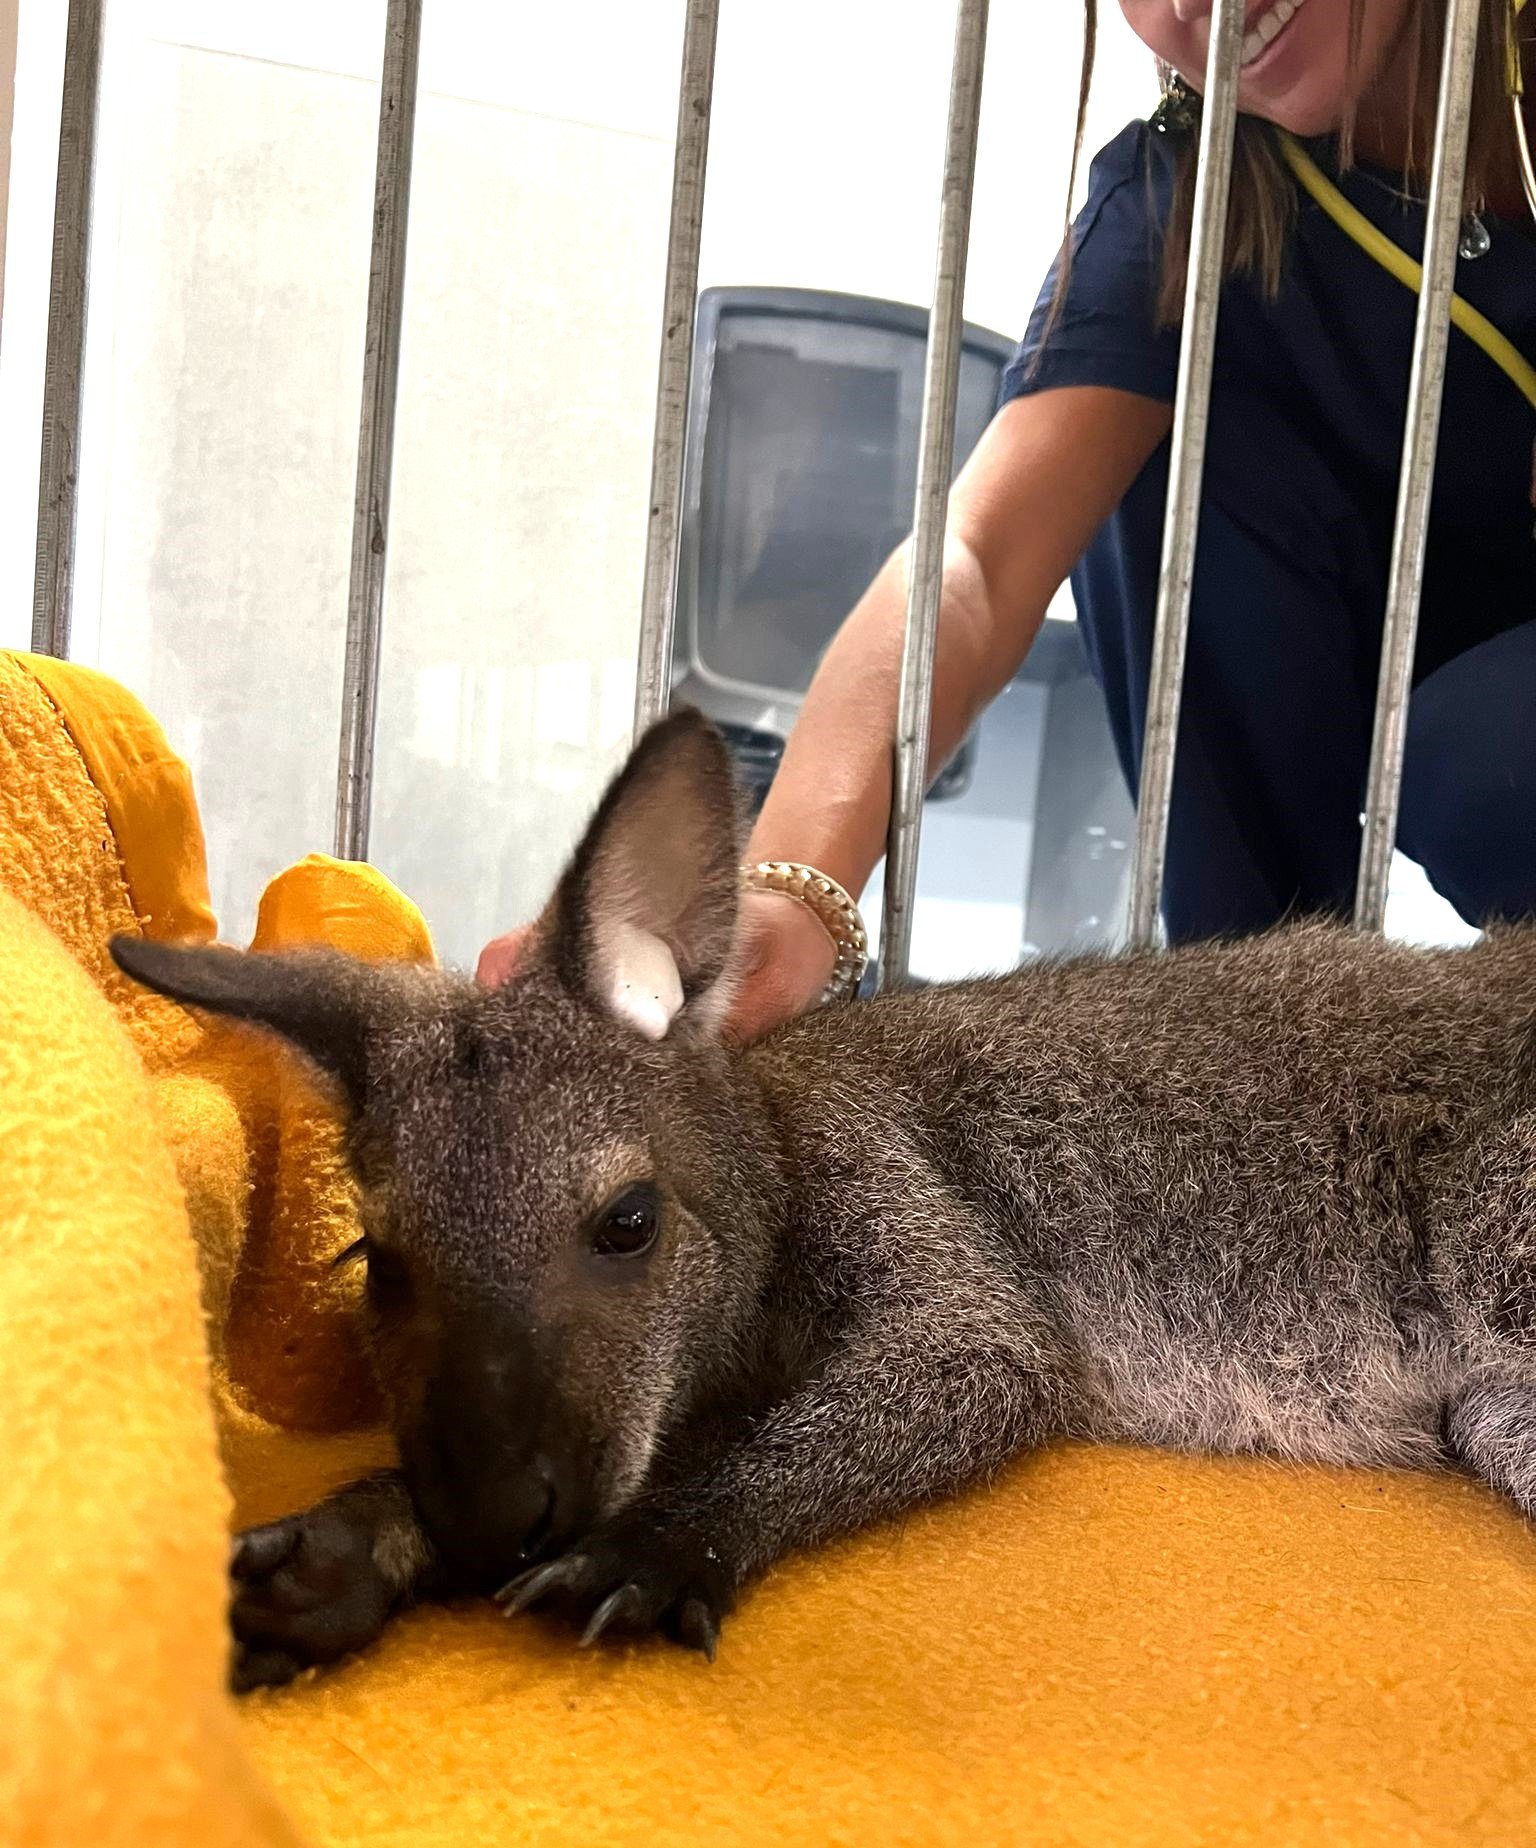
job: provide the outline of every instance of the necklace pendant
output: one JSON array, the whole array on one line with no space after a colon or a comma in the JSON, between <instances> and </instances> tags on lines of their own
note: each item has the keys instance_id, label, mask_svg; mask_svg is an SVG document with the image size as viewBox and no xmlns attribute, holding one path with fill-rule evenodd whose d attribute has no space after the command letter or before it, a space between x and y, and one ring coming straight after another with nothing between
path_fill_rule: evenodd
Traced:
<instances>
[{"instance_id":1,"label":"necklace pendant","mask_svg":"<svg viewBox=\"0 0 1536 1848\"><path fill-rule=\"evenodd\" d=\"M1463 220L1458 247L1459 256L1465 260L1472 261L1485 256L1491 247L1491 234L1478 214L1472 212Z\"/></svg>"}]
</instances>

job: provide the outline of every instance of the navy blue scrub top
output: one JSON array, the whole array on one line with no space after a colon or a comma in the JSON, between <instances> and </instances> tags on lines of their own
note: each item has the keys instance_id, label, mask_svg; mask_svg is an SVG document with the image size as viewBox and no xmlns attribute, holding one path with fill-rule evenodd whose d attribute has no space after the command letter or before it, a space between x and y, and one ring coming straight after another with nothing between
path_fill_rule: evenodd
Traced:
<instances>
[{"instance_id":1,"label":"navy blue scrub top","mask_svg":"<svg viewBox=\"0 0 1536 1848\"><path fill-rule=\"evenodd\" d=\"M1256 893L1224 917L1219 904L1193 899L1176 936L1264 925L1267 912L1345 904L1358 833L1358 788L1368 741L1401 454L1417 296L1373 261L1310 199L1301 197L1278 297L1242 276L1226 282L1220 306L1192 621L1192 670L1206 681L1186 688L1184 734L1201 719L1188 702L1220 703L1222 736L1278 722L1256 708L1280 702L1293 749L1309 749L1309 716L1349 680L1347 796L1285 787L1288 770L1275 773L1264 811L1234 820L1234 854L1257 860ZM1451 329L1415 679L1536 615L1536 547L1532 490L1536 411L1485 353L1456 328ZM1139 121L1128 126L1093 162L1088 200L1073 229L1074 260L1064 307L1042 351L1041 341L1056 275L1049 277L1002 387L1001 401L1063 386L1109 386L1168 403L1174 396L1180 333L1155 325L1161 242L1175 148ZM1135 778L1167 479L1166 443L1080 561L1072 580L1086 642L1105 689L1123 768ZM1536 244L1529 227L1484 218L1492 239L1484 255L1458 261L1457 290L1527 355L1536 355ZM1383 174L1360 166L1337 178L1349 200L1412 257L1422 257L1424 210ZM1244 634L1250 621L1284 627L1296 612L1291 654ZM1338 833L1327 868L1317 873L1311 835L1322 824ZM1317 751L1333 751L1333 719L1319 714Z\"/></svg>"}]
</instances>

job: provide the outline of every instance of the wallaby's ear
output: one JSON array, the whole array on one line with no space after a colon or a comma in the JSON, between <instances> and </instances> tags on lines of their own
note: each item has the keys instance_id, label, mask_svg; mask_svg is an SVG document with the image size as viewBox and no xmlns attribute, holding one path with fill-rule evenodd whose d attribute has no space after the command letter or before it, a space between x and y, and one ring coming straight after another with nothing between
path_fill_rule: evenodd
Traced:
<instances>
[{"instance_id":1,"label":"wallaby's ear","mask_svg":"<svg viewBox=\"0 0 1536 1848\"><path fill-rule=\"evenodd\" d=\"M119 935L109 944L113 960L125 974L160 994L195 1007L263 1026L280 1035L341 1082L354 1103L361 1104L365 1082L365 1045L370 1013L370 970L335 952L303 951L280 955L202 946L181 946Z\"/></svg>"},{"instance_id":2,"label":"wallaby's ear","mask_svg":"<svg viewBox=\"0 0 1536 1848\"><path fill-rule=\"evenodd\" d=\"M562 980L644 1035L660 1040L680 1018L712 1031L725 1007L728 969L738 916L740 832L737 793L729 755L719 733L698 713L684 708L656 725L643 737L607 791L555 895L549 953Z\"/></svg>"}]
</instances>

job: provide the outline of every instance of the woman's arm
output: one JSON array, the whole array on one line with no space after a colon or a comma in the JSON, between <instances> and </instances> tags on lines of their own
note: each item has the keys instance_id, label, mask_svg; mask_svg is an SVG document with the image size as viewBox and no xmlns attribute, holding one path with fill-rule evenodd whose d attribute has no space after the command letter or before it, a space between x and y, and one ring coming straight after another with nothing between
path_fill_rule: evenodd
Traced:
<instances>
[{"instance_id":1,"label":"woman's arm","mask_svg":"<svg viewBox=\"0 0 1536 1848\"><path fill-rule=\"evenodd\" d=\"M929 775L936 773L1022 662L1062 581L1171 427L1171 408L1166 403L1109 388L1073 386L1011 401L993 420L955 484L950 501L934 676ZM774 783L752 834L748 858L809 862L858 895L883 851L888 826L906 597L905 544L887 563L835 637L807 693ZM750 1040L814 1003L832 973L833 946L818 922L793 899L753 893L744 900L745 954L730 1026L735 1036ZM481 954L478 977L494 984L511 976L529 942L527 928L497 939Z\"/></svg>"},{"instance_id":2,"label":"woman's arm","mask_svg":"<svg viewBox=\"0 0 1536 1848\"><path fill-rule=\"evenodd\" d=\"M1106 387L1063 388L1012 401L995 418L952 489L934 673L929 774L934 776L1025 658L1058 586L1171 428L1169 405ZM906 545L887 563L834 639L809 689L751 840L749 858L809 862L859 894L884 849L888 825L906 596ZM814 1002L830 973L833 953L821 926L791 899L755 894L748 902L752 949L732 1018L736 1034L750 1039Z\"/></svg>"}]
</instances>

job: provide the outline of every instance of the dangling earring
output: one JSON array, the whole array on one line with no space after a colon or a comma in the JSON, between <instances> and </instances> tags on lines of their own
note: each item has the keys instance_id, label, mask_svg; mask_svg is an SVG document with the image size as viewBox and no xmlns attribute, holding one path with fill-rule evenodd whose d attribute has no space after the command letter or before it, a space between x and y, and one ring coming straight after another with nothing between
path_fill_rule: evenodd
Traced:
<instances>
[{"instance_id":1,"label":"dangling earring","mask_svg":"<svg viewBox=\"0 0 1536 1848\"><path fill-rule=\"evenodd\" d=\"M1197 132L1200 122L1201 98L1174 69L1159 62L1159 72L1161 79L1161 99L1149 122L1152 132L1163 135L1173 134L1182 135Z\"/></svg>"}]
</instances>

